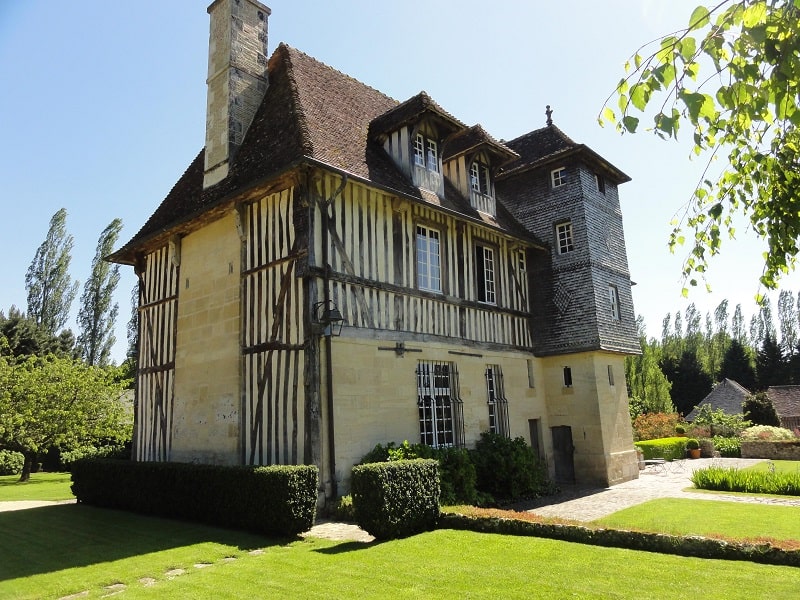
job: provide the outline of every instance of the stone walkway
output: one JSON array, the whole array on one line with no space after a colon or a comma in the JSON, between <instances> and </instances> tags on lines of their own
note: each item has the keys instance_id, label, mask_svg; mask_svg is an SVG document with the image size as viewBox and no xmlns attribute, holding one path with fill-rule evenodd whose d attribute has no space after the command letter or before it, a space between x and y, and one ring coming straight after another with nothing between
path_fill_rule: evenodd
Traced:
<instances>
[{"instance_id":1,"label":"stone walkway","mask_svg":"<svg viewBox=\"0 0 800 600\"><path fill-rule=\"evenodd\" d=\"M663 466L650 466L641 472L638 479L605 488L571 485L563 486L560 494L513 506L514 510L523 510L547 517L556 517L586 522L598 519L628 507L659 498L684 498L770 504L800 507L800 498L794 497L779 498L721 494L693 491L690 478L693 471L713 464L725 467L744 468L763 461L759 459L698 459L667 463ZM322 520L317 522L303 537L315 537L340 541L371 542L373 537L353 524ZM17 510L75 501L69 500L60 502L0 502L0 511Z\"/></svg>"}]
</instances>

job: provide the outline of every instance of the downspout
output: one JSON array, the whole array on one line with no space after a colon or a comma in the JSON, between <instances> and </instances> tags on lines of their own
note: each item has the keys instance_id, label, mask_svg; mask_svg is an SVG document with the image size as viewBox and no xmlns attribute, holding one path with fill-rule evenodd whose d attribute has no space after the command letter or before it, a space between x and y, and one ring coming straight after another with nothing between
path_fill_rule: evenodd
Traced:
<instances>
[{"instance_id":1,"label":"downspout","mask_svg":"<svg viewBox=\"0 0 800 600\"><path fill-rule=\"evenodd\" d=\"M325 350L326 358L325 362L326 376L326 406L328 418L327 423L328 450L329 456L329 470L331 481L331 497L335 500L338 496L338 488L336 478L336 469L334 411L332 348L332 337L330 333L325 336ZM335 192L322 206L322 252L321 261L324 269L323 284L323 296L324 306L328 307L331 300L330 293L330 277L331 267L329 263L329 214L328 209L332 204L337 196L341 195L347 183L347 175L343 174L341 183Z\"/></svg>"}]
</instances>

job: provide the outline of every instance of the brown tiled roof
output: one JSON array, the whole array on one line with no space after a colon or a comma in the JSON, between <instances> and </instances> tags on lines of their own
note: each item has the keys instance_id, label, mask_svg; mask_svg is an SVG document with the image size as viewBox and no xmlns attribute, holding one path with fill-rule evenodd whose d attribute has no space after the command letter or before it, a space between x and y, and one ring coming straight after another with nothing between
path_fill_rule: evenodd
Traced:
<instances>
[{"instance_id":1,"label":"brown tiled roof","mask_svg":"<svg viewBox=\"0 0 800 600\"><path fill-rule=\"evenodd\" d=\"M475 125L468 128L452 134L445 142L442 152L442 156L445 161L453 157L475 149L484 149L496 156L499 160L499 164L520 158L518 154L506 146L496 140L479 125Z\"/></svg>"},{"instance_id":2,"label":"brown tiled roof","mask_svg":"<svg viewBox=\"0 0 800 600\"><path fill-rule=\"evenodd\" d=\"M785 386L771 386L766 391L767 396L769 397L778 416L780 419L795 417L800 417L800 386L796 385L787 385Z\"/></svg>"},{"instance_id":3,"label":"brown tiled roof","mask_svg":"<svg viewBox=\"0 0 800 600\"><path fill-rule=\"evenodd\" d=\"M715 386L711 392L686 416L686 421L693 421L699 411L703 406L710 405L713 410L722 409L725 414L732 415L742 413L742 405L745 399L752 393L735 381L726 378Z\"/></svg>"},{"instance_id":4,"label":"brown tiled roof","mask_svg":"<svg viewBox=\"0 0 800 600\"><path fill-rule=\"evenodd\" d=\"M409 123L415 122L426 113L434 115L439 121L444 123L452 131L460 130L467 127L466 125L438 105L425 91L421 92L374 119L370 126L370 134L376 138L382 134L390 133Z\"/></svg>"},{"instance_id":5,"label":"brown tiled roof","mask_svg":"<svg viewBox=\"0 0 800 600\"><path fill-rule=\"evenodd\" d=\"M535 130L503 144L520 155L520 158L504 166L498 177L506 177L515 173L563 159L574 154L580 154L591 163L599 164L607 174L618 183L630 181L630 177L612 165L585 145L577 143L568 136L555 125L549 125L543 128Z\"/></svg>"},{"instance_id":6,"label":"brown tiled roof","mask_svg":"<svg viewBox=\"0 0 800 600\"><path fill-rule=\"evenodd\" d=\"M134 251L149 240L156 238L239 195L257 184L278 176L305 160L323 164L401 195L437 205L475 219L481 219L453 186L447 185L444 200L430 198L431 194L413 186L394 164L379 142L369 137L376 123L389 127L424 111L431 111L454 128L466 126L443 110L423 92L403 104L287 45L280 44L269 60L269 86L240 148L232 160L228 176L215 185L203 191L204 150L200 152L164 200L137 234L121 249L110 256L111 260L128 263L133 261ZM498 210L498 218L488 224L533 239L507 211Z\"/></svg>"}]
</instances>

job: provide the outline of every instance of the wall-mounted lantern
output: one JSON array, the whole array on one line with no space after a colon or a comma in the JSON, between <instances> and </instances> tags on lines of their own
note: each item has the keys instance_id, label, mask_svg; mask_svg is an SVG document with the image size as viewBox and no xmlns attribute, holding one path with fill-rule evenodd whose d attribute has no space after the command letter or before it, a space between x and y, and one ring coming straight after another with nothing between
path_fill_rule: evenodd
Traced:
<instances>
[{"instance_id":1,"label":"wall-mounted lantern","mask_svg":"<svg viewBox=\"0 0 800 600\"><path fill-rule=\"evenodd\" d=\"M331 300L327 300L313 304L313 330L315 334L328 337L331 336L336 337L340 335L345 320L338 308Z\"/></svg>"}]
</instances>

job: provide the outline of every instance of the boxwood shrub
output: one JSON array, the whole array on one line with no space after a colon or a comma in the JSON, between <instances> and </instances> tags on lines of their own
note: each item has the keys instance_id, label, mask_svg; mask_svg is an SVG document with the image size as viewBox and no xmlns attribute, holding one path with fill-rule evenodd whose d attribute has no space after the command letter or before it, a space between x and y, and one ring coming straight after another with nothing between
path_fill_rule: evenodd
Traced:
<instances>
[{"instance_id":1,"label":"boxwood shrub","mask_svg":"<svg viewBox=\"0 0 800 600\"><path fill-rule=\"evenodd\" d=\"M687 437L671 437L635 442L634 446L642 450L645 459L662 458L669 460L679 459L685 456Z\"/></svg>"},{"instance_id":2,"label":"boxwood shrub","mask_svg":"<svg viewBox=\"0 0 800 600\"><path fill-rule=\"evenodd\" d=\"M196 521L218 526L237 528L264 534L293 535L308 530L314 523L317 499L318 471L314 466L238 467L174 463L137 462L97 459L76 461L72 467L72 490L79 502L107 508L121 509L156 516Z\"/></svg>"},{"instance_id":3,"label":"boxwood shrub","mask_svg":"<svg viewBox=\"0 0 800 600\"><path fill-rule=\"evenodd\" d=\"M21 473L24 463L24 457L20 452L5 450L0 450L0 475L17 475Z\"/></svg>"},{"instance_id":4,"label":"boxwood shrub","mask_svg":"<svg viewBox=\"0 0 800 600\"><path fill-rule=\"evenodd\" d=\"M434 529L438 521L440 489L437 460L429 459L415 459L358 465L353 467L351 485L351 491L356 524L379 540L399 538Z\"/></svg>"}]
</instances>

